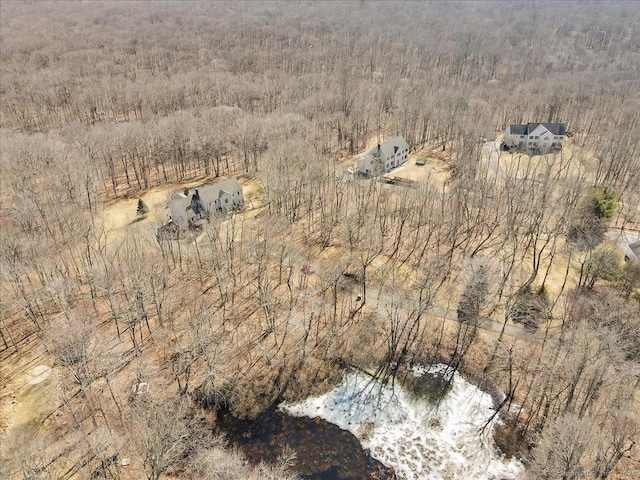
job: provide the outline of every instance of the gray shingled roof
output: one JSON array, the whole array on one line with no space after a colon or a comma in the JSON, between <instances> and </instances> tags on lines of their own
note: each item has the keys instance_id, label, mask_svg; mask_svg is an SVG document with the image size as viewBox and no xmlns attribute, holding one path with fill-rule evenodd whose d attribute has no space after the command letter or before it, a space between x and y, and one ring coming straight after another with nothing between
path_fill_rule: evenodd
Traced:
<instances>
[{"instance_id":1,"label":"gray shingled roof","mask_svg":"<svg viewBox=\"0 0 640 480\"><path fill-rule=\"evenodd\" d=\"M399 150L410 149L407 143L402 136L397 136L381 144L380 148L385 158L393 155ZM377 153L377 147L370 152L371 155Z\"/></svg>"},{"instance_id":2,"label":"gray shingled roof","mask_svg":"<svg viewBox=\"0 0 640 480\"><path fill-rule=\"evenodd\" d=\"M175 207L185 211L191 205L196 189L201 199L204 203L204 205L208 205L214 202L224 192L231 194L242 189L236 178L230 178L218 183L208 184L195 188L190 189L187 196L186 196L181 193L175 193L170 202Z\"/></svg>"},{"instance_id":3,"label":"gray shingled roof","mask_svg":"<svg viewBox=\"0 0 640 480\"><path fill-rule=\"evenodd\" d=\"M525 135L528 134L527 131L527 125L519 125L511 124L513 125L509 125L509 127L511 134L521 135Z\"/></svg>"},{"instance_id":4,"label":"gray shingled roof","mask_svg":"<svg viewBox=\"0 0 640 480\"><path fill-rule=\"evenodd\" d=\"M181 210L185 212L191 201L191 197L182 195L181 193L177 193L172 196L170 201L170 205L175 208Z\"/></svg>"},{"instance_id":5,"label":"gray shingled roof","mask_svg":"<svg viewBox=\"0 0 640 480\"><path fill-rule=\"evenodd\" d=\"M209 184L199 187L198 190L200 197L204 200L206 204L210 203L218 199L223 192L231 194L242 189L236 178L230 178L218 183Z\"/></svg>"},{"instance_id":6,"label":"gray shingled roof","mask_svg":"<svg viewBox=\"0 0 640 480\"><path fill-rule=\"evenodd\" d=\"M542 123L542 124L551 134L556 135L566 135L566 129L565 124L561 123ZM534 130L540 123L529 123L528 128L530 132Z\"/></svg>"},{"instance_id":7,"label":"gray shingled roof","mask_svg":"<svg viewBox=\"0 0 640 480\"><path fill-rule=\"evenodd\" d=\"M629 245L629 248L634 255L635 253L636 259L636 260L640 260L640 240Z\"/></svg>"},{"instance_id":8,"label":"gray shingled roof","mask_svg":"<svg viewBox=\"0 0 640 480\"><path fill-rule=\"evenodd\" d=\"M634 262L640 262L640 241L636 235L632 235L625 233L607 232L606 237L612 241L617 243L628 259Z\"/></svg>"},{"instance_id":9,"label":"gray shingled roof","mask_svg":"<svg viewBox=\"0 0 640 480\"><path fill-rule=\"evenodd\" d=\"M513 124L509 126L511 134L522 135L527 135L531 133L538 126L542 124L551 134L556 135L566 135L566 128L565 124L561 123L539 123L529 123L526 125L517 125Z\"/></svg>"}]
</instances>

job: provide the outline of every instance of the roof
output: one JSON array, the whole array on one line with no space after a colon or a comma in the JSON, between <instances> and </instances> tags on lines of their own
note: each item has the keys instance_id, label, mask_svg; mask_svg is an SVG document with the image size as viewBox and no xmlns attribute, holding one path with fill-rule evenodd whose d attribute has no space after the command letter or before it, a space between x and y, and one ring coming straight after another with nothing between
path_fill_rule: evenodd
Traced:
<instances>
[{"instance_id":1,"label":"roof","mask_svg":"<svg viewBox=\"0 0 640 480\"><path fill-rule=\"evenodd\" d=\"M409 146L402 136L397 136L381 144L380 143L380 148L385 158L393 155L399 150L408 150ZM376 147L369 152L372 154L376 153L377 147Z\"/></svg>"},{"instance_id":2,"label":"roof","mask_svg":"<svg viewBox=\"0 0 640 480\"><path fill-rule=\"evenodd\" d=\"M185 211L190 203L190 197L186 196L181 193L175 193L172 197L169 204L170 208L179 209Z\"/></svg>"},{"instance_id":3,"label":"roof","mask_svg":"<svg viewBox=\"0 0 640 480\"><path fill-rule=\"evenodd\" d=\"M634 262L640 262L640 238L636 235L625 233L606 232L606 237L617 243L628 259Z\"/></svg>"},{"instance_id":4,"label":"roof","mask_svg":"<svg viewBox=\"0 0 640 480\"><path fill-rule=\"evenodd\" d=\"M513 124L509 125L509 127L511 134L520 135L528 135L540 125L547 129L551 134L556 135L566 135L566 127L564 123L533 123L533 122L526 125L517 125Z\"/></svg>"},{"instance_id":5,"label":"roof","mask_svg":"<svg viewBox=\"0 0 640 480\"><path fill-rule=\"evenodd\" d=\"M547 129L551 134L556 135L566 135L566 131L565 124L561 123L529 123L528 128L529 132L531 132L540 125Z\"/></svg>"},{"instance_id":6,"label":"roof","mask_svg":"<svg viewBox=\"0 0 640 480\"><path fill-rule=\"evenodd\" d=\"M629 248L634 255L635 253L636 259L636 260L640 260L640 240L633 243L629 244Z\"/></svg>"},{"instance_id":7,"label":"roof","mask_svg":"<svg viewBox=\"0 0 640 480\"><path fill-rule=\"evenodd\" d=\"M231 194L242 189L236 178L231 178L218 183L208 184L197 188L200 197L206 204L214 201L220 197L222 193L227 193ZM195 189L191 189L189 193L195 192Z\"/></svg>"},{"instance_id":8,"label":"roof","mask_svg":"<svg viewBox=\"0 0 640 480\"><path fill-rule=\"evenodd\" d=\"M192 202L196 191L196 189L204 206L212 203L219 198L224 193L232 194L242 189L242 188L236 178L230 178L218 183L208 184L195 188L190 189L187 195L180 193L174 194L170 202L171 206L186 211Z\"/></svg>"},{"instance_id":9,"label":"roof","mask_svg":"<svg viewBox=\"0 0 640 480\"><path fill-rule=\"evenodd\" d=\"M511 133L511 134L522 135L528 134L527 133L527 125L518 125L512 124L514 125L509 125L509 129Z\"/></svg>"}]
</instances>

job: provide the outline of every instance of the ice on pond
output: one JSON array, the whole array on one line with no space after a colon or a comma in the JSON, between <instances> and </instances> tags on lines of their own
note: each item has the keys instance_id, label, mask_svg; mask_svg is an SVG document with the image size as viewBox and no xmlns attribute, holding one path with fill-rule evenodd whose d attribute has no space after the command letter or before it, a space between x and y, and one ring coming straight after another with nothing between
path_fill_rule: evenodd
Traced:
<instances>
[{"instance_id":1,"label":"ice on pond","mask_svg":"<svg viewBox=\"0 0 640 480\"><path fill-rule=\"evenodd\" d=\"M376 459L394 468L399 478L407 480L432 479L514 479L524 473L524 466L516 459L507 460L498 450L491 435L491 425L481 433L482 428L494 412L491 396L468 382L458 374L454 375L452 387L437 407L425 400L415 399L396 383L394 387L383 385L362 373L350 373L345 376L341 384L326 394L294 404L284 404L280 407L293 416L320 417L354 434ZM437 365L428 369L414 368L414 375L421 375L427 372L437 374L445 373L446 366Z\"/></svg>"}]
</instances>

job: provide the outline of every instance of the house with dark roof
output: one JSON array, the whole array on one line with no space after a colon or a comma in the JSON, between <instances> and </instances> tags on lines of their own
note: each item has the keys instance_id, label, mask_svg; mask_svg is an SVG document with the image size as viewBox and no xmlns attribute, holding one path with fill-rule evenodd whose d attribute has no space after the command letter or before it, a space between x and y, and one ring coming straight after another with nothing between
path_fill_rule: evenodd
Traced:
<instances>
[{"instance_id":1,"label":"house with dark roof","mask_svg":"<svg viewBox=\"0 0 640 480\"><path fill-rule=\"evenodd\" d=\"M243 190L237 179L231 178L222 182L204 185L187 191L174 194L168 205L171 222L183 228L187 228L188 226L217 213L226 213L243 205Z\"/></svg>"},{"instance_id":2,"label":"house with dark roof","mask_svg":"<svg viewBox=\"0 0 640 480\"><path fill-rule=\"evenodd\" d=\"M377 146L362 156L358 161L358 171L363 174L368 175L379 175L387 172L403 164L407 161L408 157L409 146L402 136L397 136Z\"/></svg>"},{"instance_id":3,"label":"house with dark roof","mask_svg":"<svg viewBox=\"0 0 640 480\"><path fill-rule=\"evenodd\" d=\"M522 150L532 150L545 151L561 149L567 136L566 126L562 123L529 123L525 125L508 125L506 129L502 145L508 149L514 148Z\"/></svg>"}]
</instances>

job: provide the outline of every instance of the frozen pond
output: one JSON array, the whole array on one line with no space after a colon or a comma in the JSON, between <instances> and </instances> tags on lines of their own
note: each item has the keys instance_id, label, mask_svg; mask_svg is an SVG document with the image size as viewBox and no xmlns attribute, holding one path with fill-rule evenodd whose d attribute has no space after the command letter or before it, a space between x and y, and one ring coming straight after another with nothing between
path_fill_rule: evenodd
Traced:
<instances>
[{"instance_id":1,"label":"frozen pond","mask_svg":"<svg viewBox=\"0 0 640 480\"><path fill-rule=\"evenodd\" d=\"M451 390L444 396L438 407L425 400L417 400L396 383L394 388L384 386L363 374L351 373L346 375L341 384L327 394L295 404L282 404L280 408L291 415L301 417L321 418L350 432L359 439L363 447L370 450L372 456L383 464L394 468L399 478L407 480L432 479L514 479L524 473L524 466L515 459L508 460L498 451L491 434L491 424L481 435L480 430L494 412L491 396L468 382L458 374L454 376ZM446 365L436 365L427 370L418 368L414 369L414 375L433 374L446 369Z\"/></svg>"}]
</instances>

